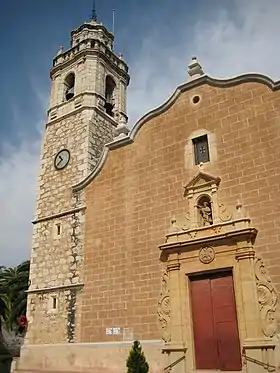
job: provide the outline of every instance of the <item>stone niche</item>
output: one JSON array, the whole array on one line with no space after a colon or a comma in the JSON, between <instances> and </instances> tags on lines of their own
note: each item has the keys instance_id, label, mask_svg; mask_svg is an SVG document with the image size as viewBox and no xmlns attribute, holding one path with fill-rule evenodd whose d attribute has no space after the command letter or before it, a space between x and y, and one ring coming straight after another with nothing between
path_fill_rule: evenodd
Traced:
<instances>
[{"instance_id":1,"label":"stone niche","mask_svg":"<svg viewBox=\"0 0 280 373\"><path fill-rule=\"evenodd\" d=\"M254 246L257 230L251 226L250 219L244 216L242 205L238 202L234 212L219 202L219 186L222 180L201 171L185 186L184 196L187 202L186 216L172 218L170 230L166 235L165 243L160 246L161 254L160 258L165 267L162 282L162 292L158 304L158 318L164 344L162 351L165 355L173 373L182 372L197 372L194 342L194 331L191 294L191 277L200 274L205 275L225 270L231 271L233 284L238 333L240 345L240 361L242 372L248 372L252 373L276 371L275 364L276 331L277 327L276 318L277 295L276 290L267 273L263 261L255 253Z\"/></svg>"}]
</instances>

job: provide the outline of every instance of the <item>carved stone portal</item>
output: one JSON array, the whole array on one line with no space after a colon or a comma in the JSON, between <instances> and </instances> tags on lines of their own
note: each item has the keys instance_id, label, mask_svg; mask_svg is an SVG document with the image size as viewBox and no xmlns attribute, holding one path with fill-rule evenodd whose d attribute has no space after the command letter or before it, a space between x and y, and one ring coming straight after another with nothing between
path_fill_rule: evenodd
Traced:
<instances>
[{"instance_id":1,"label":"carved stone portal","mask_svg":"<svg viewBox=\"0 0 280 373\"><path fill-rule=\"evenodd\" d=\"M167 271L165 271L162 278L162 288L159 302L158 303L157 311L159 323L162 331L162 339L166 342L170 342L171 338L170 325L171 314L170 305L170 300L168 282L169 276Z\"/></svg>"},{"instance_id":2,"label":"carved stone portal","mask_svg":"<svg viewBox=\"0 0 280 373\"><path fill-rule=\"evenodd\" d=\"M263 262L260 258L257 258L255 264L255 271L257 287L259 307L261 316L262 328L263 332L266 337L273 337L276 333L277 329L276 312L276 307L278 298L277 296L277 292L270 278L267 273L267 271Z\"/></svg>"}]
</instances>

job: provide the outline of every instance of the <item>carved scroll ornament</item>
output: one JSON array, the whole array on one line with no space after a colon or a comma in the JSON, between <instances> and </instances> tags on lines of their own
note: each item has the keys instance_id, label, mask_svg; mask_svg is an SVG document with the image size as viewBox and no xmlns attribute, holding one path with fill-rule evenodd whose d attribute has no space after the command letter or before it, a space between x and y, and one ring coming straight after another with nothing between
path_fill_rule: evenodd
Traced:
<instances>
[{"instance_id":1,"label":"carved scroll ornament","mask_svg":"<svg viewBox=\"0 0 280 373\"><path fill-rule=\"evenodd\" d=\"M172 217L171 221L171 225L169 231L169 233L173 233L182 231L186 231L190 229L191 224L190 223L190 214L188 211L183 217L179 217L179 218Z\"/></svg>"},{"instance_id":2,"label":"carved scroll ornament","mask_svg":"<svg viewBox=\"0 0 280 373\"><path fill-rule=\"evenodd\" d=\"M189 230L190 228L190 214L191 213L187 212L184 217L183 225L182 226L182 230Z\"/></svg>"},{"instance_id":3,"label":"carved scroll ornament","mask_svg":"<svg viewBox=\"0 0 280 373\"><path fill-rule=\"evenodd\" d=\"M171 315L170 306L170 301L168 283L168 273L169 272L165 271L162 278L162 288L161 292L160 299L158 302L157 312L158 316L159 323L162 331L162 338L165 342L169 342L171 340L170 325L170 313Z\"/></svg>"},{"instance_id":4,"label":"carved scroll ornament","mask_svg":"<svg viewBox=\"0 0 280 373\"><path fill-rule=\"evenodd\" d=\"M222 222L226 222L230 220L231 220L232 216L232 214L224 204L220 204L219 207L219 216Z\"/></svg>"},{"instance_id":5,"label":"carved scroll ornament","mask_svg":"<svg viewBox=\"0 0 280 373\"><path fill-rule=\"evenodd\" d=\"M265 336L269 337L273 337L276 333L277 329L276 312L276 307L278 298L277 296L277 292L270 278L267 273L267 271L263 262L260 258L257 258L255 264L255 271L257 286L258 299L261 317L262 325L262 329Z\"/></svg>"}]
</instances>

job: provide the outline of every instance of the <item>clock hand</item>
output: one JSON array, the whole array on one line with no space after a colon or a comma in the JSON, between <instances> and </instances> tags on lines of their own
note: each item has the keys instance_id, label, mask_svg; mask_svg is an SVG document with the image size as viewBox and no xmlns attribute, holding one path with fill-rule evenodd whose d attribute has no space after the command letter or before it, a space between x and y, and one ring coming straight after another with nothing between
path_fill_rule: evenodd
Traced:
<instances>
[{"instance_id":1,"label":"clock hand","mask_svg":"<svg viewBox=\"0 0 280 373\"><path fill-rule=\"evenodd\" d=\"M63 160L63 159L60 155L59 158L60 159L58 163L58 166Z\"/></svg>"}]
</instances>

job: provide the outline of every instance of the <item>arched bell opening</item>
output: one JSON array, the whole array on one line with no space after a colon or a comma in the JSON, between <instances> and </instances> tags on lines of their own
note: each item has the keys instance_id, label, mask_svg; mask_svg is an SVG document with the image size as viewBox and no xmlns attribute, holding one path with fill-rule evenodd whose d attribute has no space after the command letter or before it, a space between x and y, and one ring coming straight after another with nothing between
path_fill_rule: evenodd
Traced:
<instances>
[{"instance_id":1,"label":"arched bell opening","mask_svg":"<svg viewBox=\"0 0 280 373\"><path fill-rule=\"evenodd\" d=\"M113 111L114 107L114 97L116 86L116 84L112 77L108 75L107 77L106 75L105 88L105 109L107 114L113 117L114 115Z\"/></svg>"},{"instance_id":2,"label":"arched bell opening","mask_svg":"<svg viewBox=\"0 0 280 373\"><path fill-rule=\"evenodd\" d=\"M74 97L75 79L75 74L73 73L71 73L66 77L65 82L65 97L66 101L67 101Z\"/></svg>"}]
</instances>

